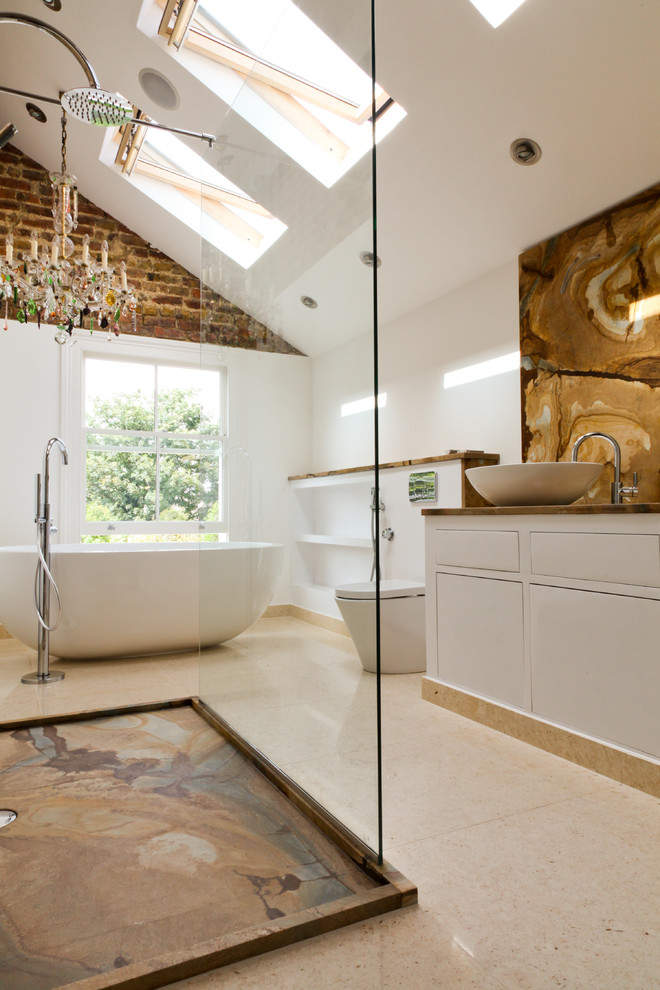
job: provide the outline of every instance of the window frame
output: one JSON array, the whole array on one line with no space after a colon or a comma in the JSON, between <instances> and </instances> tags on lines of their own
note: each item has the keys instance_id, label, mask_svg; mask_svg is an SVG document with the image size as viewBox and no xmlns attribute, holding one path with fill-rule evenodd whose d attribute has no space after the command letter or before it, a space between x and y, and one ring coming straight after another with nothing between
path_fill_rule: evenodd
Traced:
<instances>
[{"instance_id":1,"label":"window frame","mask_svg":"<svg viewBox=\"0 0 660 990\"><path fill-rule=\"evenodd\" d=\"M62 400L61 419L69 453L69 466L60 472L61 486L61 532L63 543L80 543L83 537L104 535L119 536L144 535L165 536L177 534L198 535L217 534L220 539L227 538L229 528L227 495L228 487L224 466L226 453L229 448L228 417L228 369L218 356L205 354L203 363L198 345L177 341L161 341L148 338L133 339L121 338L109 340L103 335L90 336L80 331L74 331L70 346L65 346L62 364ZM156 520L89 522L86 518L86 440L88 433L97 434L105 431L87 426L85 422L85 364L87 358L151 365L187 368L218 373L221 405L219 493L223 519L217 520L166 521ZM161 448L159 441L166 436L185 436L155 430L146 432L158 440L153 452L155 456L176 452L176 448ZM130 448L137 452L142 448Z\"/></svg>"},{"instance_id":2,"label":"window frame","mask_svg":"<svg viewBox=\"0 0 660 990\"><path fill-rule=\"evenodd\" d=\"M287 226L267 209L248 195L173 134L147 134L147 126L129 122L107 135L101 158L109 165L119 167L124 178L168 212L207 240L244 269L248 269L286 232ZM134 117L149 120L138 108L134 107Z\"/></svg>"},{"instance_id":3,"label":"window frame","mask_svg":"<svg viewBox=\"0 0 660 990\"><path fill-rule=\"evenodd\" d=\"M367 95L340 95L260 56L234 41L220 24L198 8L199 0L151 0L156 7L162 8L157 36L163 47L195 77L214 92L253 127L307 172L329 189L370 151L373 136L371 117L374 110L371 83ZM375 82L375 137L377 143L406 116L406 111ZM305 15L319 34L334 44L321 28ZM348 54L335 45L342 58L352 62Z\"/></svg>"}]
</instances>

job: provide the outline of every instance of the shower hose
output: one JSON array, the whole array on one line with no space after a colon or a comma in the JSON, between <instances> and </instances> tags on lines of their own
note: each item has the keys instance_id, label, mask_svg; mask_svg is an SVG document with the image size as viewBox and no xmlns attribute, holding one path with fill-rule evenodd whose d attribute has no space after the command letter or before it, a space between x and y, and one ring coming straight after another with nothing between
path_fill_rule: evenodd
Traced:
<instances>
[{"instance_id":1,"label":"shower hose","mask_svg":"<svg viewBox=\"0 0 660 990\"><path fill-rule=\"evenodd\" d=\"M371 535L373 554L372 566L370 576L370 581L374 580L376 572L377 550L378 527L379 519L379 512L385 507L381 499L377 505L375 488L372 488L371 495L372 495L371 512Z\"/></svg>"},{"instance_id":2,"label":"shower hose","mask_svg":"<svg viewBox=\"0 0 660 990\"><path fill-rule=\"evenodd\" d=\"M61 617L61 602L59 590L44 555L43 550L38 541L37 546L38 559L35 573L34 590L34 603L37 614L38 622L45 632L49 633L57 629L60 623ZM57 602L57 618L53 625L49 625L41 610L44 603L39 601L39 586L42 569L55 594Z\"/></svg>"}]
</instances>

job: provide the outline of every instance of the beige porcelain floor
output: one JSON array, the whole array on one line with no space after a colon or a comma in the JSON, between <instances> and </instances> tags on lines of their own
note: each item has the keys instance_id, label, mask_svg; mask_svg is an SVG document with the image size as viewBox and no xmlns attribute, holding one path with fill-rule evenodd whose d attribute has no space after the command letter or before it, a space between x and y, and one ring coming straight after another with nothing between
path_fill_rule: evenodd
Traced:
<instances>
[{"instance_id":1,"label":"beige porcelain floor","mask_svg":"<svg viewBox=\"0 0 660 990\"><path fill-rule=\"evenodd\" d=\"M422 701L418 674L383 678L385 857L419 886L419 905L177 984L178 990L243 990L316 988L486 990L565 988L575 990L660 990L660 801ZM226 697L233 721L249 713L248 692L255 693L254 732L260 723L294 776L357 809L369 795L373 760L368 726L373 697L347 640L289 618L264 620L237 641L227 664ZM195 656L66 665L67 679L61 684L37 689L16 683L35 658L11 641L0 642L0 714L2 718L179 696L197 692L197 661ZM311 641L315 641L320 691L314 696L307 668ZM243 669L244 681L229 669L242 657L258 654L263 668ZM309 742L303 754L290 747L298 723ZM314 742L313 724L326 725L328 738L323 746ZM211 653L202 662L202 685L209 685Z\"/></svg>"}]
</instances>

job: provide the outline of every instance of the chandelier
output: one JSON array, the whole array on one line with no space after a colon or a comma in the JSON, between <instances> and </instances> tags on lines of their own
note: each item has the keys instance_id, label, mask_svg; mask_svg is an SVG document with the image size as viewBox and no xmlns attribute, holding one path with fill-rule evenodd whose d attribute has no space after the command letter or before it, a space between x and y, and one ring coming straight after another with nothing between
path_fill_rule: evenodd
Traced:
<instances>
[{"instance_id":1,"label":"chandelier","mask_svg":"<svg viewBox=\"0 0 660 990\"><path fill-rule=\"evenodd\" d=\"M0 258L0 302L5 301L5 331L10 304L14 307L16 319L23 323L34 317L39 325L43 321L57 324L56 343L65 345L75 327L106 330L110 333L120 334L119 320L131 317L132 331L136 330L137 299L134 290L128 285L125 260L121 262L118 271L108 263L108 242L103 240L99 260L91 259L89 234L83 237L80 258L74 258L75 246L69 234L77 228L78 200L77 178L66 171L66 111L62 112L62 153L61 172L50 172L54 235L49 246L40 247L37 230L30 233L30 250L21 254L20 260L15 257L13 232L6 235L4 259Z\"/></svg>"}]
</instances>

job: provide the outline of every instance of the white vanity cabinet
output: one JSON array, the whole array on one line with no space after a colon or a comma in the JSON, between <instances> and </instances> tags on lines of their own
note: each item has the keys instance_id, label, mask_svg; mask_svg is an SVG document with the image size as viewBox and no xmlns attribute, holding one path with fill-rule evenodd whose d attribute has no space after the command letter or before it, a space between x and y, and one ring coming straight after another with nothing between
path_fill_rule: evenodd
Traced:
<instances>
[{"instance_id":1,"label":"white vanity cabinet","mask_svg":"<svg viewBox=\"0 0 660 990\"><path fill-rule=\"evenodd\" d=\"M647 757L660 758L660 506L579 506L509 510L430 510L426 513L427 675L439 683Z\"/></svg>"},{"instance_id":2,"label":"white vanity cabinet","mask_svg":"<svg viewBox=\"0 0 660 990\"><path fill-rule=\"evenodd\" d=\"M437 626L442 632L437 651L438 677L460 688L520 707L524 706L523 598L521 582L438 572L436 576L435 591ZM474 605L479 602L479 612L475 616Z\"/></svg>"}]
</instances>

